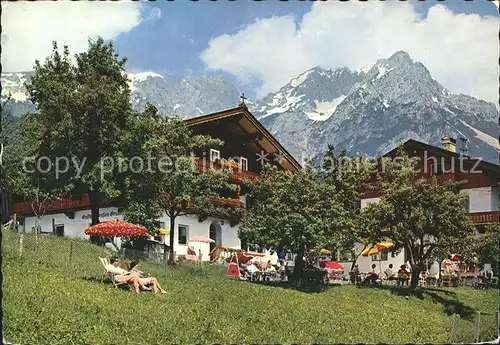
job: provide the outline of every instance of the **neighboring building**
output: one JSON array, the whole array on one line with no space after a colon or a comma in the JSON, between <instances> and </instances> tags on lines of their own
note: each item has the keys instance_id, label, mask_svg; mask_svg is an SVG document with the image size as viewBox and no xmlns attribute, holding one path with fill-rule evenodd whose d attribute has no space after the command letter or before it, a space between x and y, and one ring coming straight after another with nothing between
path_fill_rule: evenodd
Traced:
<instances>
[{"instance_id":1,"label":"neighboring building","mask_svg":"<svg viewBox=\"0 0 500 345\"><path fill-rule=\"evenodd\" d=\"M186 120L185 123L192 128L195 134L207 134L224 141L224 146L219 149L212 149L205 154L206 166L210 160L215 165L225 164L231 166L232 172L231 183L240 184L245 179L258 179L263 164L258 159L261 155L267 157L269 163L277 165L283 169L296 170L300 168L299 164L256 119L243 104L236 108ZM213 247L218 246L229 248L240 248L241 244L237 235L238 225L229 220L212 217L200 222L196 215L179 216L176 221L174 252L181 256L187 254L189 239L194 236L204 236L212 238L215 244L198 244L194 246L196 251L201 250L203 260L209 260L209 254ZM83 232L91 224L89 196L85 195L79 200L62 200L51 202L48 207L40 222L40 233L45 233L76 238L89 238ZM33 213L32 206L29 202L15 202L13 206L15 213L24 218L24 228L26 232L34 232L36 217ZM245 195L240 195L239 191L235 192L227 192L219 198L212 199L214 202L231 207L245 207ZM100 221L123 219L117 208L108 205L100 209ZM201 158L196 165L199 171L207 171ZM169 217L165 215L160 219L164 228L169 223ZM194 152L198 157L203 158L201 152ZM163 242L163 235L157 239ZM229 163L229 158L235 161Z\"/></svg>"},{"instance_id":2,"label":"neighboring building","mask_svg":"<svg viewBox=\"0 0 500 345\"><path fill-rule=\"evenodd\" d=\"M456 141L448 137L442 137L442 148L437 147L413 140L408 140L402 145L387 153L383 157L394 157L401 146L408 156L418 159L420 171L424 176L435 176L440 180L464 181L462 192L468 194L468 198L464 207L468 210L470 219L481 233L487 224L500 222L500 165L493 164L480 159L462 155L456 152ZM403 250L399 255L394 256L389 253L384 253L370 257L359 257L358 262L361 272L367 272L373 262L379 266L377 259L381 259L382 270L386 269L391 262L396 270L407 261ZM363 196L361 202L361 208L365 207L370 203L380 201L380 195L372 191L367 191ZM437 270L434 266L432 270Z\"/></svg>"}]
</instances>

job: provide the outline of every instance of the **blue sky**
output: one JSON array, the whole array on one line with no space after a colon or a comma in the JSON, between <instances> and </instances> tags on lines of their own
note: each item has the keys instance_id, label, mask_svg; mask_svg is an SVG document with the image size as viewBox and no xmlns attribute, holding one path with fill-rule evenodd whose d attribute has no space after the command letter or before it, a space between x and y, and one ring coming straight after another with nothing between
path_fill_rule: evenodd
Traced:
<instances>
[{"instance_id":1,"label":"blue sky","mask_svg":"<svg viewBox=\"0 0 500 345\"><path fill-rule=\"evenodd\" d=\"M214 71L206 71L206 65L200 58L201 52L207 49L210 39L225 34L232 35L260 18L291 15L298 21L311 10L312 2L292 1L285 2L273 0L257 1L240 0L231 2L221 1L216 2L176 0L175 2L167 2L150 3L146 6L156 7L161 10L161 18L138 26L126 33L119 35L115 41L120 53L128 57L128 65L131 70L144 71L154 71L168 76L183 77L190 74L197 75L210 73L223 75L230 79L249 95L255 97L255 89L259 82L255 80L246 85L241 85L233 75L220 70ZM415 10L425 18L429 8L436 4L443 4L457 14L462 13L468 14L475 13L482 15L498 15L498 10L493 4L485 0L470 2L458 0L443 1L414 1Z\"/></svg>"},{"instance_id":2,"label":"blue sky","mask_svg":"<svg viewBox=\"0 0 500 345\"><path fill-rule=\"evenodd\" d=\"M279 0L194 1L177 0L152 2L140 1L103 2L99 1L3 2L2 62L4 72L16 72L32 70L35 59L44 59L51 51L53 39L69 46L72 53L84 51L88 46L88 38L102 37L114 42L120 54L128 58L127 68L131 72L156 72L169 77L182 78L189 75L220 74L231 80L240 91L251 97L260 98L279 89L301 73L316 66L333 69L341 67L356 69L372 65L377 59L386 58L398 50L405 50L416 60L424 63L434 77L452 92L463 93L496 102L498 98L498 33L499 29L498 10L494 4L486 0L407 1L401 2L396 0L359 2Z\"/></svg>"}]
</instances>

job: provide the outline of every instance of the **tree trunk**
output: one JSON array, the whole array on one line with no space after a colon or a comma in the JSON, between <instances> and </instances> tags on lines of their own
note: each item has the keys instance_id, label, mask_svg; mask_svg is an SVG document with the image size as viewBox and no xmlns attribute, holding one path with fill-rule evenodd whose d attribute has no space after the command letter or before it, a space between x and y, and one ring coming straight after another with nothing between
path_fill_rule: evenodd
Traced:
<instances>
[{"instance_id":1,"label":"tree trunk","mask_svg":"<svg viewBox=\"0 0 500 345\"><path fill-rule=\"evenodd\" d=\"M99 218L100 198L100 192L101 191L93 189L95 190L89 190L89 199L91 211L91 217L92 221L91 225L95 225L99 223L100 223Z\"/></svg>"},{"instance_id":2,"label":"tree trunk","mask_svg":"<svg viewBox=\"0 0 500 345\"><path fill-rule=\"evenodd\" d=\"M353 250L351 254L356 258L352 261L351 266L350 272L352 272L353 271L358 259L360 255L357 255L355 257L355 253L356 254ZM360 253L361 253L369 246L365 244L363 248Z\"/></svg>"},{"instance_id":3,"label":"tree trunk","mask_svg":"<svg viewBox=\"0 0 500 345\"><path fill-rule=\"evenodd\" d=\"M175 216L171 215L169 215L170 221L170 239L169 244L170 242L169 255L169 262L172 263L175 261L174 251L175 225Z\"/></svg>"},{"instance_id":4,"label":"tree trunk","mask_svg":"<svg viewBox=\"0 0 500 345\"><path fill-rule=\"evenodd\" d=\"M421 271L420 265L413 265L416 267L412 267L411 278L410 286L411 290L415 290L418 285L420 273Z\"/></svg>"}]
</instances>

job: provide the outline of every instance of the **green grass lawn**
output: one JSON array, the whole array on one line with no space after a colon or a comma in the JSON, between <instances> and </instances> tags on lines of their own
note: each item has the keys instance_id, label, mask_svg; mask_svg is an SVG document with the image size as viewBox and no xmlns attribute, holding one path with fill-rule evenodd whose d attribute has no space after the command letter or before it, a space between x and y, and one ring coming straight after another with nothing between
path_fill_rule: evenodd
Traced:
<instances>
[{"instance_id":1,"label":"green grass lawn","mask_svg":"<svg viewBox=\"0 0 500 345\"><path fill-rule=\"evenodd\" d=\"M34 250L34 237L25 234L23 256L19 258L19 236L3 230L4 314L5 339L15 343L71 343L114 344L189 343L414 343L422 342L443 343L462 341L475 341L474 322L468 315L476 310L481 310L481 340L486 341L496 337L494 314L497 308L498 290L481 291L468 288L450 288L424 289L422 298L412 296L408 299L387 289L361 288L346 285L333 287L322 293L309 293L233 280L225 277L225 268L214 265L198 265L185 263L174 267L145 263L140 267L155 276L169 293L161 296L146 291L138 295L124 289L117 289L109 285L97 256L106 254L105 250L87 242L51 237L39 238L38 252ZM463 317L457 319L454 334L450 335L453 318L450 314L461 313Z\"/></svg>"}]
</instances>

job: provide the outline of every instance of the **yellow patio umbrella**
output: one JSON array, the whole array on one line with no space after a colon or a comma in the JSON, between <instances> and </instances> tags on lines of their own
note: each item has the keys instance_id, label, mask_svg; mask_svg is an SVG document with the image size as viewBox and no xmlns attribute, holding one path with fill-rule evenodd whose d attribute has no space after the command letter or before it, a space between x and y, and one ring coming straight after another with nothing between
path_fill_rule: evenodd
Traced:
<instances>
[{"instance_id":1,"label":"yellow patio umbrella","mask_svg":"<svg viewBox=\"0 0 500 345\"><path fill-rule=\"evenodd\" d=\"M332 251L327 249L321 249L320 252L321 255L331 255L332 253ZM316 251L312 249L307 251L309 253L313 253Z\"/></svg>"},{"instance_id":2,"label":"yellow patio umbrella","mask_svg":"<svg viewBox=\"0 0 500 345\"><path fill-rule=\"evenodd\" d=\"M377 243L374 245L363 250L361 253L362 256L371 256L383 251L395 245L394 244L393 242L385 241L383 242ZM379 257L379 267L382 274L381 265L381 261Z\"/></svg>"}]
</instances>

